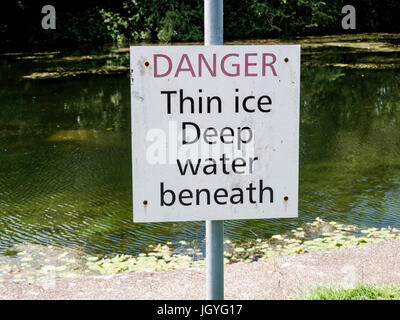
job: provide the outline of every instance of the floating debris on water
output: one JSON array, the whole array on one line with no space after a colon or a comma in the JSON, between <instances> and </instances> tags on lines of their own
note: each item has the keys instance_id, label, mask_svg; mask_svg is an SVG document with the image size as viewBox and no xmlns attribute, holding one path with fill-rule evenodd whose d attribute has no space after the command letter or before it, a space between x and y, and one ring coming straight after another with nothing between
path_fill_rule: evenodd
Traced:
<instances>
[{"instance_id":1,"label":"floating debris on water","mask_svg":"<svg viewBox=\"0 0 400 320\"><path fill-rule=\"evenodd\" d=\"M22 244L11 248L7 251L12 254L0 256L0 282L22 282L47 281L61 277L80 277L89 275L108 274L127 272L150 272L201 267L205 265L204 249L199 243L180 241L176 243L169 242L166 244L150 245L147 251L134 256L122 254L111 257L87 255L77 250L29 244ZM400 230L392 227L382 228L369 228L361 229L357 226L341 224L333 221L327 222L318 218L314 221L307 223L285 234L274 235L269 238L244 241L225 240L225 264L242 263L249 263L265 260L276 255L287 255L354 247L369 243L375 243L386 240L400 239Z\"/></svg>"},{"instance_id":2,"label":"floating debris on water","mask_svg":"<svg viewBox=\"0 0 400 320\"><path fill-rule=\"evenodd\" d=\"M10 248L7 252L12 252L12 255L8 254L0 256L0 283L9 282L20 282L22 281L31 283L41 281L48 282L60 277L69 277L71 278L90 274L94 275L96 273L89 270L85 265L86 259L83 259L81 251L68 248L58 248L51 246L47 246L25 243Z\"/></svg>"},{"instance_id":3,"label":"floating debris on water","mask_svg":"<svg viewBox=\"0 0 400 320\"><path fill-rule=\"evenodd\" d=\"M400 239L400 230L391 227L379 229L375 228L361 229L353 225L340 224L333 221L329 223L317 217L315 221L308 223L285 234L275 235L267 239L261 239L242 241L225 240L225 264L240 263L250 263L265 260L273 256L280 255L300 254L304 253L353 247L367 243L373 243L393 239ZM137 257L126 255L120 255L113 258L104 258L93 261L88 261L87 265L89 269L103 274L123 272L135 272L169 270L205 266L205 257L199 248L179 246L180 250L177 254L171 242L167 245L161 245L149 247L150 251L146 254L142 254Z\"/></svg>"}]
</instances>

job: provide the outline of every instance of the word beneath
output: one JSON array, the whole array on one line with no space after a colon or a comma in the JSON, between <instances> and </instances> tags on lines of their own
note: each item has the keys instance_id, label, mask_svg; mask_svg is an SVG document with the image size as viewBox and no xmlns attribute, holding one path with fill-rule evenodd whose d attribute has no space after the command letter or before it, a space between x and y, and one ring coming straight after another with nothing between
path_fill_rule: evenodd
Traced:
<instances>
[{"instance_id":1,"label":"word beneath","mask_svg":"<svg viewBox=\"0 0 400 320\"><path fill-rule=\"evenodd\" d=\"M237 204L242 204L246 202L253 204L268 202L273 203L273 190L270 186L264 187L263 179L258 181L258 187L251 183L245 188L235 187L228 191L226 188L219 188L213 191L206 188L192 190L188 189L184 189L177 192L170 189L166 189L163 182L160 183L160 202L161 206L172 206L176 203L183 206L202 205L211 205L212 202L218 205Z\"/></svg>"}]
</instances>

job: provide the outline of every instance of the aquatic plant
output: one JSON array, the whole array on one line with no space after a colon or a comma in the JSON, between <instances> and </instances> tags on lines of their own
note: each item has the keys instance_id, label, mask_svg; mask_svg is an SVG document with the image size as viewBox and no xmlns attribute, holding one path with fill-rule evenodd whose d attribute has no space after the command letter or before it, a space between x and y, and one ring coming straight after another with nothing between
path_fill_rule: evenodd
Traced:
<instances>
[{"instance_id":1,"label":"aquatic plant","mask_svg":"<svg viewBox=\"0 0 400 320\"><path fill-rule=\"evenodd\" d=\"M314 221L292 230L286 234L274 235L270 238L244 241L237 241L225 240L225 263L250 263L264 260L277 255L287 255L355 247L363 244L379 242L385 240L400 239L400 230L391 227L383 228L374 228L360 229L353 225L340 224L334 221L328 222L318 218ZM104 274L123 272L144 272L191 268L205 265L205 258L200 248L193 248L181 241L179 253L175 253L174 245L160 245L153 247L149 247L149 252L140 254L136 257L128 255L120 255L110 258L98 258L88 257L87 265L88 269Z\"/></svg>"},{"instance_id":2,"label":"aquatic plant","mask_svg":"<svg viewBox=\"0 0 400 320\"><path fill-rule=\"evenodd\" d=\"M26 244L13 247L8 250L9 256L0 256L0 282L18 282L53 281L58 277L80 277L89 275L110 274L129 272L152 272L169 270L193 268L205 266L204 248L197 243L182 241L175 243L169 242L148 247L144 252L135 256L122 254L113 256L102 256L86 255L76 250L64 248ZM243 241L225 240L224 264L241 263L251 263L265 260L278 255L288 255L355 247L370 243L376 243L382 241L400 239L400 230L391 227L362 229L353 225L340 224L333 221L328 222L316 217L316 219L286 233L274 235L269 238Z\"/></svg>"}]
</instances>

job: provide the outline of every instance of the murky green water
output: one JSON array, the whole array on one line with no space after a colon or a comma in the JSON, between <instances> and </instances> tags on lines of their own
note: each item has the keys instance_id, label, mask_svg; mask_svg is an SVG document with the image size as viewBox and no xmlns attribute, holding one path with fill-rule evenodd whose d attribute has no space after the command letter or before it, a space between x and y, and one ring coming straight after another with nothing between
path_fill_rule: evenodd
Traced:
<instances>
[{"instance_id":1,"label":"murky green water","mask_svg":"<svg viewBox=\"0 0 400 320\"><path fill-rule=\"evenodd\" d=\"M82 248L89 253L120 253L135 254L149 245L161 242L185 240L202 242L204 237L204 222L132 224L130 117L130 98L127 53L116 51L112 54L108 51L96 56L53 53L33 56L28 54L0 56L0 253L16 243L25 242ZM226 221L225 226L226 237L233 239L257 238L283 232L318 216L324 219L364 226L400 226L400 50L385 52L328 47L303 50L302 63L300 153L300 186L299 219L235 221ZM103 68L102 74L94 74L94 69ZM44 79L34 79L39 71ZM43 77L43 71L56 73ZM358 63L357 69L348 67ZM78 63L81 69L74 69Z\"/></svg>"}]
</instances>

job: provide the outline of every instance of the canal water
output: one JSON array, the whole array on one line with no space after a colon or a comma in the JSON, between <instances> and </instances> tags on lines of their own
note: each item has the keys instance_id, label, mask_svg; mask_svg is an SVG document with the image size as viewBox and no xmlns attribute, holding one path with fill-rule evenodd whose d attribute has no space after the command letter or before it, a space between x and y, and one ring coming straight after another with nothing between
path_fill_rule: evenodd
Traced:
<instances>
[{"instance_id":1,"label":"canal water","mask_svg":"<svg viewBox=\"0 0 400 320\"><path fill-rule=\"evenodd\" d=\"M153 244L182 241L203 243L205 231L205 222L135 224L132 222L129 57L127 50L110 48L93 52L73 52L17 53L0 55L0 253L19 243L30 243L82 249L89 254L136 254ZM367 43L305 46L302 50L301 87L300 167L299 219L225 221L225 237L231 239L256 239L287 231L317 218L365 227L400 227L400 52L396 42L389 42L375 48Z\"/></svg>"}]
</instances>

